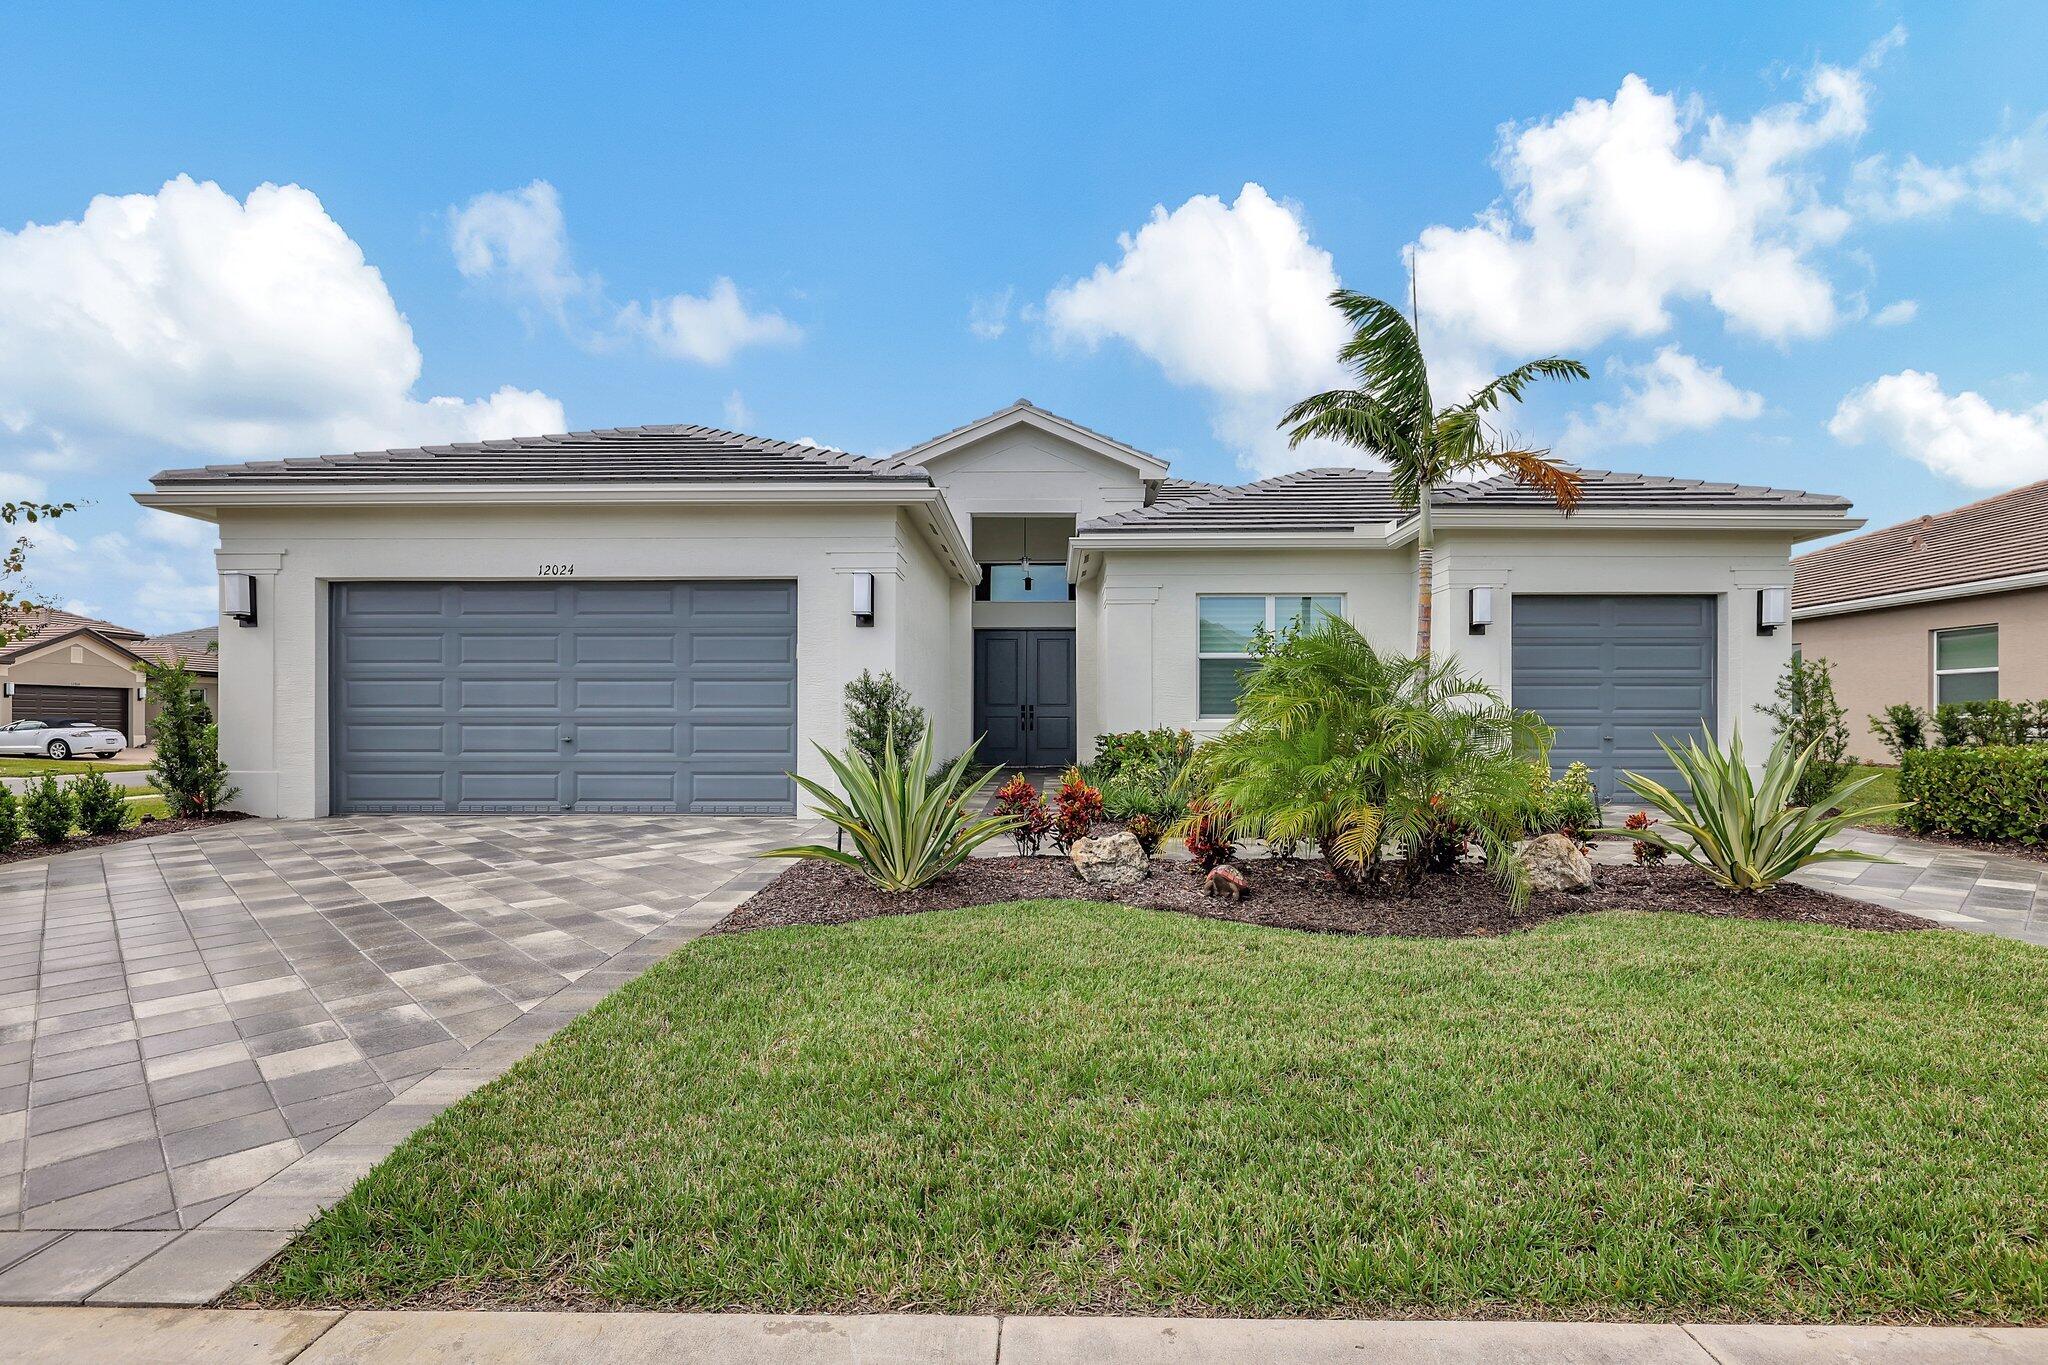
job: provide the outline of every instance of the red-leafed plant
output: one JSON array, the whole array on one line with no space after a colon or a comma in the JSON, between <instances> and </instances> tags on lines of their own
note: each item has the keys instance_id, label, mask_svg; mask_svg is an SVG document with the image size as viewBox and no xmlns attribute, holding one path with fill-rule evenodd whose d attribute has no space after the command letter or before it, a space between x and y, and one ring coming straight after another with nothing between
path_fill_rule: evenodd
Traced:
<instances>
[{"instance_id":1,"label":"red-leafed plant","mask_svg":"<svg viewBox=\"0 0 2048 1365\"><path fill-rule=\"evenodd\" d=\"M1148 814L1140 813L1127 820L1124 827L1138 842L1143 852L1149 857L1155 853L1165 834L1165 828L1160 821Z\"/></svg>"},{"instance_id":2,"label":"red-leafed plant","mask_svg":"<svg viewBox=\"0 0 2048 1365\"><path fill-rule=\"evenodd\" d=\"M1235 856L1236 846L1230 835L1230 817L1227 809L1205 798L1198 798L1191 802L1184 823L1184 841L1189 853L1201 870L1207 872L1229 862Z\"/></svg>"},{"instance_id":3,"label":"red-leafed plant","mask_svg":"<svg viewBox=\"0 0 2048 1365\"><path fill-rule=\"evenodd\" d=\"M1053 822L1053 816L1033 782L1022 773L1017 773L997 791L996 813L1014 818L1016 822L1011 831L1020 857L1035 855Z\"/></svg>"},{"instance_id":4,"label":"red-leafed plant","mask_svg":"<svg viewBox=\"0 0 2048 1365\"><path fill-rule=\"evenodd\" d=\"M1639 864L1660 864L1667 855L1667 849L1661 845L1645 839L1632 840L1634 860ZM1624 819L1624 828L1632 832L1647 831L1658 822L1645 811L1636 811Z\"/></svg>"},{"instance_id":5,"label":"red-leafed plant","mask_svg":"<svg viewBox=\"0 0 2048 1365\"><path fill-rule=\"evenodd\" d=\"M1065 773L1054 797L1053 825L1050 837L1061 853L1069 851L1073 843L1088 835L1095 825L1105 819L1104 805L1100 791L1084 779L1078 768L1070 768Z\"/></svg>"}]
</instances>

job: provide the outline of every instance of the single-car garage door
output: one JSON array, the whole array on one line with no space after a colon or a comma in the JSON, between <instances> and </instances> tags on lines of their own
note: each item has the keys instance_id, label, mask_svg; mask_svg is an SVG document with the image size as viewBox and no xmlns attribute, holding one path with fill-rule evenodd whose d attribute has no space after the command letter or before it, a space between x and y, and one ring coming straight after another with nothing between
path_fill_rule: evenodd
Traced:
<instances>
[{"instance_id":1,"label":"single-car garage door","mask_svg":"<svg viewBox=\"0 0 2048 1365\"><path fill-rule=\"evenodd\" d=\"M330 770L335 811L585 811L792 812L796 749L796 590L793 582L345 583L332 588Z\"/></svg>"},{"instance_id":2,"label":"single-car garage door","mask_svg":"<svg viewBox=\"0 0 2048 1365\"><path fill-rule=\"evenodd\" d=\"M1714 724L1716 644L1715 599L1701 596L1515 596L1512 601L1512 703L1540 714L1557 732L1551 763L1558 770L1577 760L1592 769L1602 800L1627 799L1619 774L1632 770L1673 786L1678 778L1656 742L1659 734L1672 741Z\"/></svg>"},{"instance_id":3,"label":"single-car garage door","mask_svg":"<svg viewBox=\"0 0 2048 1365\"><path fill-rule=\"evenodd\" d=\"M127 728L129 690L124 688L17 684L14 695L13 717L18 720L30 719L46 721L83 720L124 732Z\"/></svg>"}]
</instances>

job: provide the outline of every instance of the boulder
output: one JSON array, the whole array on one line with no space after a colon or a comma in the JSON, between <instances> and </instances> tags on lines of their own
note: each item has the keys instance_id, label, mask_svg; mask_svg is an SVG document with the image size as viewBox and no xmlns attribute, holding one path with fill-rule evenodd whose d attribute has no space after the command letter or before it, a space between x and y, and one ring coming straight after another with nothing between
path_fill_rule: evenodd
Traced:
<instances>
[{"instance_id":1,"label":"boulder","mask_svg":"<svg viewBox=\"0 0 2048 1365\"><path fill-rule=\"evenodd\" d=\"M1551 833L1517 844L1516 857L1526 874L1531 891L1580 891L1590 887L1593 880L1593 864L1574 840L1563 834Z\"/></svg>"},{"instance_id":2,"label":"boulder","mask_svg":"<svg viewBox=\"0 0 2048 1365\"><path fill-rule=\"evenodd\" d=\"M1070 849L1070 858L1076 872L1083 880L1092 884L1112 886L1128 886L1145 879L1149 873L1149 860L1137 838L1125 829L1100 837L1084 837L1075 841Z\"/></svg>"}]
</instances>

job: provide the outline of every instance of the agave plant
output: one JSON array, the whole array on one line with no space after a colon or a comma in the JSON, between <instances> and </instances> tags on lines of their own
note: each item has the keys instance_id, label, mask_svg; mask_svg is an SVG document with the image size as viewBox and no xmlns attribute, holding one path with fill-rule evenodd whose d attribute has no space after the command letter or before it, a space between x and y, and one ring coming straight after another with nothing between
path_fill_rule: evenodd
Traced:
<instances>
[{"instance_id":1,"label":"agave plant","mask_svg":"<svg viewBox=\"0 0 2048 1365\"><path fill-rule=\"evenodd\" d=\"M1659 739L1659 744L1694 793L1690 803L1662 784L1631 771L1621 774L1625 785L1664 814L1667 827L1686 836L1680 840L1651 827L1609 831L1664 849L1702 869L1724 887L1743 894L1764 893L1797 869L1824 861L1889 862L1866 852L1820 847L1823 842L1847 826L1905 804L1859 802L1858 797L1880 774L1845 780L1808 807L1790 803L1815 753L1814 747L1796 748L1782 736L1774 746L1760 779L1752 778L1738 732L1724 751L1707 735L1705 744L1690 736L1679 749Z\"/></svg>"},{"instance_id":2,"label":"agave plant","mask_svg":"<svg viewBox=\"0 0 2048 1365\"><path fill-rule=\"evenodd\" d=\"M948 767L934 772L929 731L906 761L897 754L892 732L885 742L879 763L871 762L851 748L843 755L818 747L842 789L837 793L820 783L792 774L792 779L809 794L818 813L845 833L853 850L810 845L774 849L757 856L775 858L825 859L854 868L880 890L899 893L917 890L962 863L978 846L1011 831L1016 819L1006 815L974 818L969 807L994 775L993 769L975 776L972 762L979 740Z\"/></svg>"}]
</instances>

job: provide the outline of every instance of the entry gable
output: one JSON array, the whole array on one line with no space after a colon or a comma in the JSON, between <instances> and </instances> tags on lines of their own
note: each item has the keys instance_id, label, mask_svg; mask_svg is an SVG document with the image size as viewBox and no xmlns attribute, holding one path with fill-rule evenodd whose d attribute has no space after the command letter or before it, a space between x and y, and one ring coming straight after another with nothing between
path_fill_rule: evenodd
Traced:
<instances>
[{"instance_id":1,"label":"entry gable","mask_svg":"<svg viewBox=\"0 0 2048 1365\"><path fill-rule=\"evenodd\" d=\"M943 490L951 507L962 516L1001 513L1062 515L1085 519L1145 505L1148 487L1164 475L1167 463L1021 401L1016 405L907 451L888 462L895 468L919 468Z\"/></svg>"}]
</instances>

